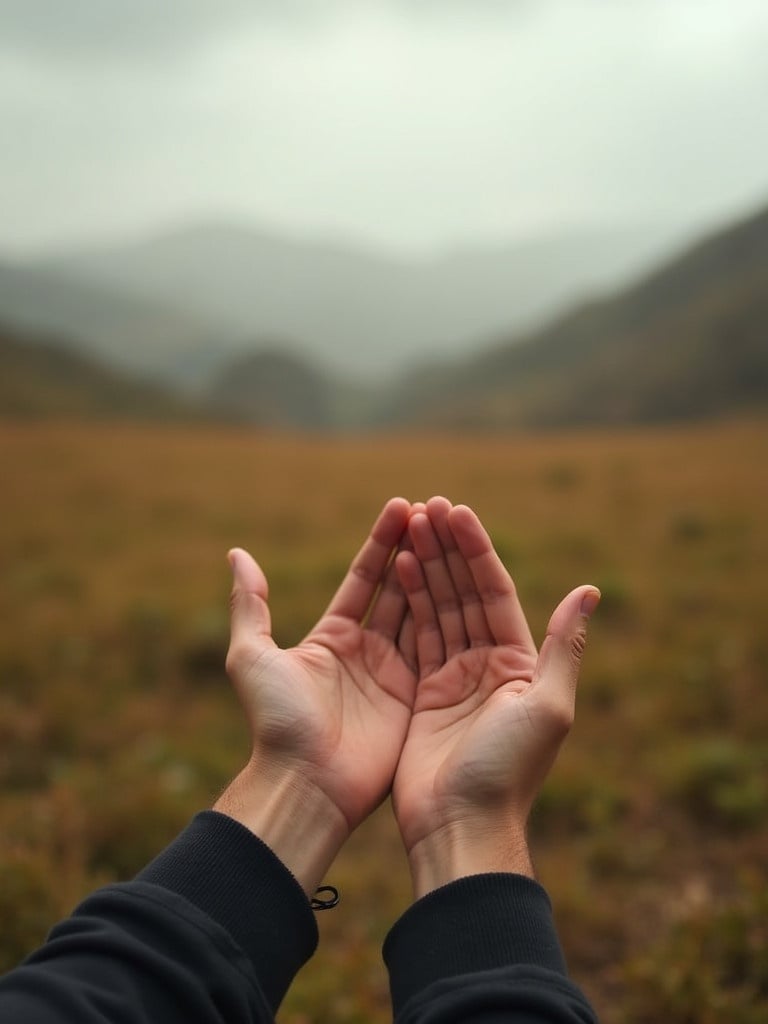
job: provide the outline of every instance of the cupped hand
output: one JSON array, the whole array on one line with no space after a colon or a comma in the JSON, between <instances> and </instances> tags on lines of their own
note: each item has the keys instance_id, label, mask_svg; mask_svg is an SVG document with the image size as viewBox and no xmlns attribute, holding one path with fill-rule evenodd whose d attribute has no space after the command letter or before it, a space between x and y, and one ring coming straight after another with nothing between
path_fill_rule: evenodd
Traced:
<instances>
[{"instance_id":1,"label":"cupped hand","mask_svg":"<svg viewBox=\"0 0 768 1024\"><path fill-rule=\"evenodd\" d=\"M553 613L540 653L536 649L513 583L476 515L467 506L453 506L443 497L429 500L425 512L412 515L409 530L414 550L397 554L397 570L413 614L419 675L413 713L393 785L393 806L410 862L417 895L464 874L502 870L532 873L525 837L526 821L536 796L573 721L575 693L588 618L600 598L594 587L582 586L568 594Z\"/></svg>"},{"instance_id":2,"label":"cupped hand","mask_svg":"<svg viewBox=\"0 0 768 1024\"><path fill-rule=\"evenodd\" d=\"M229 552L234 578L231 605L231 640L226 667L242 703L252 736L252 754L248 767L215 806L242 821L265 840L301 879L309 891L343 840L388 794L410 719L416 682L413 647L414 639L407 602L394 569L393 555L404 536L412 507L403 499L393 499L386 504L322 618L302 642L292 649L281 650L272 638L267 581L258 564L241 548ZM325 847L325 853L310 856L310 851Z\"/></svg>"}]
</instances>

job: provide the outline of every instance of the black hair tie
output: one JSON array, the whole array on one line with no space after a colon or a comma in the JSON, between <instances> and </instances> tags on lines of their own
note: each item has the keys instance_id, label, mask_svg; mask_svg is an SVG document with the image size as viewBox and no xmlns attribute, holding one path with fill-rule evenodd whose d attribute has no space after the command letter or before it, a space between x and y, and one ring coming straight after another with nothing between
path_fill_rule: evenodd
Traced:
<instances>
[{"instance_id":1,"label":"black hair tie","mask_svg":"<svg viewBox=\"0 0 768 1024\"><path fill-rule=\"evenodd\" d=\"M336 906L339 902L340 898L338 890L333 885L324 885L317 888L314 895L310 901L311 908L317 911L330 909Z\"/></svg>"}]
</instances>

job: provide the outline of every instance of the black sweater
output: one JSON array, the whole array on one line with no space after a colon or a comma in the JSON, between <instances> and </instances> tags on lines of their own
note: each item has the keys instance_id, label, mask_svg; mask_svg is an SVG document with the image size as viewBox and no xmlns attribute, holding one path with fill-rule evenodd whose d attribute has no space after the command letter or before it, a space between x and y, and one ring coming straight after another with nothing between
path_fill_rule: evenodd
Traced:
<instances>
[{"instance_id":1,"label":"black sweater","mask_svg":"<svg viewBox=\"0 0 768 1024\"><path fill-rule=\"evenodd\" d=\"M0 979L0 1022L31 1024L241 1024L271 1021L296 972L312 955L319 939L313 913L301 887L271 851L245 828L224 815L209 811L199 814L182 834L131 882L104 887L85 899L69 918L54 927L46 943L17 968ZM489 874L457 880L417 901L396 923L385 941L384 956L390 975L394 1015L398 1024L511 1024L590 1024L597 1019L583 995L568 979L545 891L535 882L514 874Z\"/></svg>"}]
</instances>

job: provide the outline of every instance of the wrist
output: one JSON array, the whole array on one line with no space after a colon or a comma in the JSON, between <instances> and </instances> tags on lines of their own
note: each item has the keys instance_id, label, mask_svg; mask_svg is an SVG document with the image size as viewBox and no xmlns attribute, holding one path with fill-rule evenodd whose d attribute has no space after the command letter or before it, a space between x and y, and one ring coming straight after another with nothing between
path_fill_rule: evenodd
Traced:
<instances>
[{"instance_id":1,"label":"wrist","mask_svg":"<svg viewBox=\"0 0 768 1024\"><path fill-rule=\"evenodd\" d=\"M325 793L296 768L264 768L253 759L235 778L215 803L213 809L238 821L265 843L298 881L309 898L313 895L349 834L348 825L342 813Z\"/></svg>"},{"instance_id":2,"label":"wrist","mask_svg":"<svg viewBox=\"0 0 768 1024\"><path fill-rule=\"evenodd\" d=\"M408 853L409 864L415 899L419 898L436 889L460 878L482 874L503 872L535 877L526 837L525 824L510 826L461 822L443 825L415 843Z\"/></svg>"}]
</instances>

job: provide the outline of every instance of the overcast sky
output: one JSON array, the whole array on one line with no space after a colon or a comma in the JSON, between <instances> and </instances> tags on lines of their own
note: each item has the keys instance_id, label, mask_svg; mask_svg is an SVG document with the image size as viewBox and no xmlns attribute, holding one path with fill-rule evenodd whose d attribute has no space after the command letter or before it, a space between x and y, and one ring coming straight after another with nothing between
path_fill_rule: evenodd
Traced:
<instances>
[{"instance_id":1,"label":"overcast sky","mask_svg":"<svg viewBox=\"0 0 768 1024\"><path fill-rule=\"evenodd\" d=\"M0 0L0 249L5 251L130 235L171 224L226 217L280 231L348 237L403 250L422 250L582 227L671 221L710 224L768 201L768 1L760 0L186 0Z\"/></svg>"}]
</instances>

